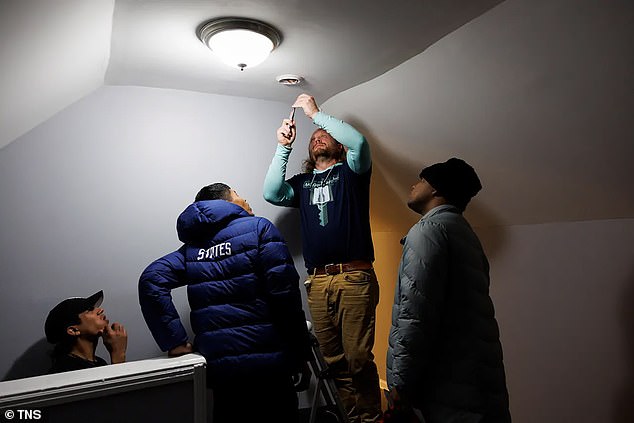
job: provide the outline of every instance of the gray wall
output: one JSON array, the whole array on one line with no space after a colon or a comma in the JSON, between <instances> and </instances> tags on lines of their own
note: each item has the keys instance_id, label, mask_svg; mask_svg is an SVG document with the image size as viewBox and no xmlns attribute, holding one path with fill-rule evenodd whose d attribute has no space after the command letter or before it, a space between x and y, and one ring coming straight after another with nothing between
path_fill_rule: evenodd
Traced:
<instances>
[{"instance_id":1,"label":"gray wall","mask_svg":"<svg viewBox=\"0 0 634 423\"><path fill-rule=\"evenodd\" d=\"M476 228L491 261L491 290L501 331L512 414L516 423L540 422L623 423L634 421L634 366L632 360L634 353L634 248L634 219L609 220L500 227Z\"/></svg>"},{"instance_id":2,"label":"gray wall","mask_svg":"<svg viewBox=\"0 0 634 423\"><path fill-rule=\"evenodd\" d=\"M170 90L130 87L103 87L0 150L0 263L3 293L0 299L0 339L4 340L0 354L0 380L40 373L49 365L44 353L49 347L43 339L43 323L47 313L60 300L69 296L87 296L103 288L105 295L104 307L110 319L123 322L129 333L128 360L158 356L159 352L143 321L137 301L137 282L140 272L154 259L179 247L175 229L176 216L189 204L200 187L211 182L224 181L249 200L255 213L269 218L278 224L296 253L298 245L293 226L297 216L283 209L270 206L261 198L262 182L276 145L275 130L290 111L287 104L249 99ZM288 170L298 170L312 123L298 114L299 135L297 143L298 152L292 158ZM184 320L188 320L184 290L176 290L175 299ZM298 257L298 270L303 268L303 261Z\"/></svg>"}]
</instances>

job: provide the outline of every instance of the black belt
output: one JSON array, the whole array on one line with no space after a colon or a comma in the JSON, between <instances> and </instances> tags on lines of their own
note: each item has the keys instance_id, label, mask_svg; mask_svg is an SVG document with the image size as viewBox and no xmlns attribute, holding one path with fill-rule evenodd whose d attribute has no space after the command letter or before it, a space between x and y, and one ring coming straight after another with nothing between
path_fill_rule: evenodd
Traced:
<instances>
[{"instance_id":1,"label":"black belt","mask_svg":"<svg viewBox=\"0 0 634 423\"><path fill-rule=\"evenodd\" d=\"M313 276L318 275L334 275L346 272L358 270L369 270L373 269L372 263L368 261L358 260L354 260L346 263L333 264L329 264L321 267L316 267L312 269L309 269L308 273Z\"/></svg>"}]
</instances>

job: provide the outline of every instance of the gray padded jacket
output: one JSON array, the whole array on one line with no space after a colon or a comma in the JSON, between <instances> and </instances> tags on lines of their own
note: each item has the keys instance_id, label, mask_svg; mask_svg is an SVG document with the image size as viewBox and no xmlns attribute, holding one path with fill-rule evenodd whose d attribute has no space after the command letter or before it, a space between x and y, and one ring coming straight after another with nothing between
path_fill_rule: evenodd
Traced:
<instances>
[{"instance_id":1,"label":"gray padded jacket","mask_svg":"<svg viewBox=\"0 0 634 423\"><path fill-rule=\"evenodd\" d=\"M449 205L442 205L431 210L412 227L405 238L394 300L387 358L387 373L388 385L397 389L401 395L422 411L428 422L435 422L433 416L439 407L446 411L443 420L495 422L511 422L499 332L489 291L489 265L478 237L456 207ZM474 415L473 419L458 416Z\"/></svg>"}]
</instances>

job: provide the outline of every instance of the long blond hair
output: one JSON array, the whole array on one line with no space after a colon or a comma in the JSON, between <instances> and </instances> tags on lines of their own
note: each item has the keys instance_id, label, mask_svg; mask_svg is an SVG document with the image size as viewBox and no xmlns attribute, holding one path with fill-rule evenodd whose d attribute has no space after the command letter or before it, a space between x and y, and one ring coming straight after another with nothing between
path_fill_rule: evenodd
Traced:
<instances>
[{"instance_id":1,"label":"long blond hair","mask_svg":"<svg viewBox=\"0 0 634 423\"><path fill-rule=\"evenodd\" d=\"M304 173L312 173L316 167L316 158L312 155L310 142L309 141L308 150L308 157L303 162L303 169ZM346 158L346 150L342 144L338 142L335 138L328 134L335 142L338 149L337 153L332 157L338 162L343 162ZM322 129L317 129L313 134L318 131L325 131Z\"/></svg>"}]
</instances>

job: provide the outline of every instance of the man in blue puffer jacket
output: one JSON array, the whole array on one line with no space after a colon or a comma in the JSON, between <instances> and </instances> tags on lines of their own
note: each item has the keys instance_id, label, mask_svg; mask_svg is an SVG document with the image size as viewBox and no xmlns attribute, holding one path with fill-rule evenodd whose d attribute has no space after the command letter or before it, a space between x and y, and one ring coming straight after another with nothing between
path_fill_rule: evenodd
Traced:
<instances>
[{"instance_id":1,"label":"man in blue puffer jacket","mask_svg":"<svg viewBox=\"0 0 634 423\"><path fill-rule=\"evenodd\" d=\"M248 203L226 184L218 183L204 187L197 195L195 202L186 208L177 221L178 237L185 244L176 251L155 261L144 270L139 280L139 299L144 318L158 345L172 357L196 350L207 359L208 383L214 394L214 422L270 421L297 422L298 403L292 376L301 372L305 383L309 376L306 363L311 353L308 333L298 285L299 278L284 240L273 224L265 218L254 216ZM191 313L191 326L196 336L192 347L172 301L170 290L186 284Z\"/></svg>"}]
</instances>

